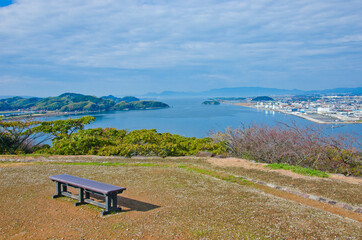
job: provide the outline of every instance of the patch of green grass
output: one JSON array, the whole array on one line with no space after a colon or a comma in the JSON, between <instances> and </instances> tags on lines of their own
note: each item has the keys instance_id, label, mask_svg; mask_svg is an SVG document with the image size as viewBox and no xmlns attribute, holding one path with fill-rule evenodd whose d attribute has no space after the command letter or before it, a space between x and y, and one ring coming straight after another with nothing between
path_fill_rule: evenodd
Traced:
<instances>
[{"instance_id":1,"label":"patch of green grass","mask_svg":"<svg viewBox=\"0 0 362 240\"><path fill-rule=\"evenodd\" d=\"M146 163L127 163L121 162L123 163L117 162L36 162L36 164L48 164L67 165L73 165L80 166L78 165L85 166L131 166L150 167L169 167L169 165L167 164Z\"/></svg>"},{"instance_id":2,"label":"patch of green grass","mask_svg":"<svg viewBox=\"0 0 362 240\"><path fill-rule=\"evenodd\" d=\"M178 168L186 169L187 168L186 165L178 165Z\"/></svg>"},{"instance_id":3,"label":"patch of green grass","mask_svg":"<svg viewBox=\"0 0 362 240\"><path fill-rule=\"evenodd\" d=\"M210 230L193 230L192 232L191 230L191 234L196 237L203 237L209 233L210 233Z\"/></svg>"},{"instance_id":4,"label":"patch of green grass","mask_svg":"<svg viewBox=\"0 0 362 240\"><path fill-rule=\"evenodd\" d=\"M279 169L290 170L293 172L300 174L309 176L313 176L325 178L327 178L330 176L325 172L323 172L318 170L300 167L301 166L295 166L282 163L278 164L276 163L272 163L274 164L269 164L265 167L272 169Z\"/></svg>"},{"instance_id":5,"label":"patch of green grass","mask_svg":"<svg viewBox=\"0 0 362 240\"><path fill-rule=\"evenodd\" d=\"M170 166L168 164L164 164L150 163L129 163L129 165L134 166L150 167L166 167Z\"/></svg>"},{"instance_id":6,"label":"patch of green grass","mask_svg":"<svg viewBox=\"0 0 362 240\"><path fill-rule=\"evenodd\" d=\"M21 153L23 154L9 155L10 156L14 156L29 157L49 157L53 155L46 153Z\"/></svg>"},{"instance_id":7,"label":"patch of green grass","mask_svg":"<svg viewBox=\"0 0 362 240\"><path fill-rule=\"evenodd\" d=\"M191 166L179 165L178 167L189 171L199 173L205 175L211 176L216 178L221 179L221 177L219 173L218 172L207 169L201 168L195 166Z\"/></svg>"},{"instance_id":8,"label":"patch of green grass","mask_svg":"<svg viewBox=\"0 0 362 240\"><path fill-rule=\"evenodd\" d=\"M238 180L235 176L231 175L227 175L229 176L222 177L222 180L234 183L238 182Z\"/></svg>"},{"instance_id":9,"label":"patch of green grass","mask_svg":"<svg viewBox=\"0 0 362 240\"><path fill-rule=\"evenodd\" d=\"M199 173L205 175L206 175L222 180L234 183L236 183L244 185L253 185L255 184L241 177L237 177L233 175L220 173L219 172L208 169L198 167L189 165L190 166L182 165L178 165L178 167L189 171Z\"/></svg>"},{"instance_id":10,"label":"patch of green grass","mask_svg":"<svg viewBox=\"0 0 362 240\"><path fill-rule=\"evenodd\" d=\"M122 163L104 162L35 162L38 164L48 164L65 165L73 165L90 166L122 166L129 165L126 163Z\"/></svg>"}]
</instances>

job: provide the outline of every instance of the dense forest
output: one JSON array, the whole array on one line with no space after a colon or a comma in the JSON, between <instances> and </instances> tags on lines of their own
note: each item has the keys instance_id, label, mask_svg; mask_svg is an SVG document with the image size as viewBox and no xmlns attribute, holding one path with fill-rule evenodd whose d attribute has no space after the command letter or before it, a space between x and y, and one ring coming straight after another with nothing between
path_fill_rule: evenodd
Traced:
<instances>
[{"instance_id":1,"label":"dense forest","mask_svg":"<svg viewBox=\"0 0 362 240\"><path fill-rule=\"evenodd\" d=\"M111 95L99 98L92 96L73 93L64 93L57 97L37 98L29 98L15 97L0 100L0 111L13 111L20 110L43 111L75 112L76 111L88 112L101 111L128 110L154 109L157 108L168 108L169 106L165 103L154 101L142 101L135 97L129 96L122 98L118 98Z\"/></svg>"}]
</instances>

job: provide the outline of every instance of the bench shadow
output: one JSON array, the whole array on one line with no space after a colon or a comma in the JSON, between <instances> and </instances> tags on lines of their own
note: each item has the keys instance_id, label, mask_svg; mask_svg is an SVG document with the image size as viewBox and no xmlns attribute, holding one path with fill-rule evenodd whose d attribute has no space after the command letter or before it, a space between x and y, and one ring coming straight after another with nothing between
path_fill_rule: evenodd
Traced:
<instances>
[{"instance_id":1,"label":"bench shadow","mask_svg":"<svg viewBox=\"0 0 362 240\"><path fill-rule=\"evenodd\" d=\"M140 201L133 199L125 197L118 196L117 199L118 205L122 207L122 211L137 211L144 212L152 210L160 207L160 206L145 202ZM123 208L128 208L126 209Z\"/></svg>"},{"instance_id":2,"label":"bench shadow","mask_svg":"<svg viewBox=\"0 0 362 240\"><path fill-rule=\"evenodd\" d=\"M144 202L137 200L125 197L117 196L117 203L119 207L121 207L123 212L133 211L137 211L144 212L149 211L160 207L162 206L155 205L150 203ZM105 198L101 196L93 194L90 194L91 198L95 199L96 200L104 202L105 200Z\"/></svg>"}]
</instances>

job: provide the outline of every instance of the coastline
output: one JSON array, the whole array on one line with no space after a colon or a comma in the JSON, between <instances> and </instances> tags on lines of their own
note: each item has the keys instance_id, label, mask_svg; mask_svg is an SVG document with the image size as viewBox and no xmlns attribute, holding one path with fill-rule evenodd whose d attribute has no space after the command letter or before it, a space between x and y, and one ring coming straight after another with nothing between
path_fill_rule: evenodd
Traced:
<instances>
[{"instance_id":1,"label":"coastline","mask_svg":"<svg viewBox=\"0 0 362 240\"><path fill-rule=\"evenodd\" d=\"M1 119L6 120L18 120L26 118L32 118L47 117L58 116L75 115L79 115L89 113L95 113L93 112L47 112L45 113L36 113L22 114L10 116L5 116ZM0 114L1 116L1 112Z\"/></svg>"},{"instance_id":2,"label":"coastline","mask_svg":"<svg viewBox=\"0 0 362 240\"><path fill-rule=\"evenodd\" d=\"M230 104L239 106L248 107L256 109L260 109L262 110L279 112L284 114L291 115L298 117L320 124L360 124L361 122L342 121L342 120L334 122L325 121L318 119L312 117L302 113L296 112L288 112L272 109L256 108L253 104L249 103L235 103L227 102L223 101L222 103Z\"/></svg>"}]
</instances>

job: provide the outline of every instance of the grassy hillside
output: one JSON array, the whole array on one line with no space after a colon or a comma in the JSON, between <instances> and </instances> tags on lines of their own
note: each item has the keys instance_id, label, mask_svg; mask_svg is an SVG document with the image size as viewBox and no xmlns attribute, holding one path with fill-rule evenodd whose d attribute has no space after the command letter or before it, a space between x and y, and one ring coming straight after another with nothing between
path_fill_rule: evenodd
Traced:
<instances>
[{"instance_id":1,"label":"grassy hillside","mask_svg":"<svg viewBox=\"0 0 362 240\"><path fill-rule=\"evenodd\" d=\"M71 158L73 162L69 162L69 157L60 158L53 155L44 161L34 162L21 162L21 158L14 162L1 162L0 210L3 214L0 224L3 239L180 239L360 239L361 221L358 214L343 208L331 206L327 203L309 200L291 193L281 191L231 176L230 171L240 171L239 168L222 168L213 166L204 159L184 158L148 159L137 158L127 159L112 157L97 157L87 156ZM76 207L72 204L77 201L65 197L54 199L50 198L55 192L55 184L48 179L49 176L64 173L127 188L123 193L118 195L118 204L124 211L105 217L100 217L101 208L87 204ZM315 194L322 197L326 191L331 193L340 192L340 196L346 196L353 201L351 205L358 205L361 189L360 185L343 183L338 180L309 178L301 179L284 176L284 184L293 184L290 189L299 189L310 185L321 188ZM248 169L241 168L244 174L251 172L258 181L258 176L268 177L268 182L278 180L282 175L272 175L268 172L255 173ZM68 190L75 193L75 189L69 187Z\"/></svg>"}]
</instances>

